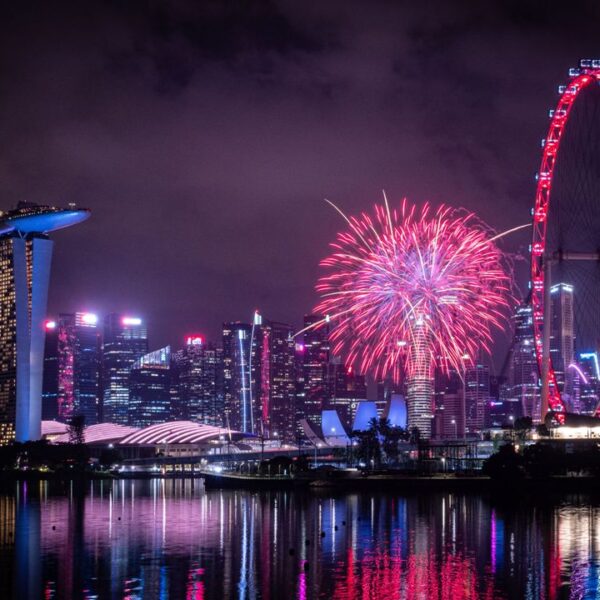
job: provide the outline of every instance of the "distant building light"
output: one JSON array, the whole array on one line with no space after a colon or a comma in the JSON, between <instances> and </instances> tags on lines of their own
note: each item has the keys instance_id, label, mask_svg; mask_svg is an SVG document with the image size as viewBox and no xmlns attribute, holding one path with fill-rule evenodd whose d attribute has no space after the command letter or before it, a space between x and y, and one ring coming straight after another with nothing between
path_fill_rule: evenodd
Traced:
<instances>
[{"instance_id":1,"label":"distant building light","mask_svg":"<svg viewBox=\"0 0 600 600\"><path fill-rule=\"evenodd\" d=\"M55 329L57 326L57 325L56 321L50 320L48 321L46 321L45 326L46 329L51 330Z\"/></svg>"},{"instance_id":2,"label":"distant building light","mask_svg":"<svg viewBox=\"0 0 600 600\"><path fill-rule=\"evenodd\" d=\"M97 325L98 320L98 316L93 313L78 313L77 316L81 324L89 326L93 326Z\"/></svg>"},{"instance_id":3,"label":"distant building light","mask_svg":"<svg viewBox=\"0 0 600 600\"><path fill-rule=\"evenodd\" d=\"M304 344L300 343L296 343L295 348L296 352L302 353L303 351L304 353L305 348Z\"/></svg>"},{"instance_id":4,"label":"distant building light","mask_svg":"<svg viewBox=\"0 0 600 600\"><path fill-rule=\"evenodd\" d=\"M128 326L138 326L142 324L142 319L137 317L123 317L122 322L123 325Z\"/></svg>"},{"instance_id":5,"label":"distant building light","mask_svg":"<svg viewBox=\"0 0 600 600\"><path fill-rule=\"evenodd\" d=\"M201 336L195 335L193 336L187 336L186 339L186 345L199 346L203 344L203 339Z\"/></svg>"},{"instance_id":6,"label":"distant building light","mask_svg":"<svg viewBox=\"0 0 600 600\"><path fill-rule=\"evenodd\" d=\"M254 314L254 324L255 326L259 326L262 325L262 317L257 309Z\"/></svg>"}]
</instances>

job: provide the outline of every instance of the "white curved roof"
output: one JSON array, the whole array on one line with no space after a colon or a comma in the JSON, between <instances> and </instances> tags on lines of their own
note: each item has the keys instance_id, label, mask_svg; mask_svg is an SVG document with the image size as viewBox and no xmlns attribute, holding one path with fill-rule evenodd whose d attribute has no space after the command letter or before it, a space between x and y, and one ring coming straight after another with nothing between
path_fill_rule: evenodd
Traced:
<instances>
[{"instance_id":1,"label":"white curved roof","mask_svg":"<svg viewBox=\"0 0 600 600\"><path fill-rule=\"evenodd\" d=\"M233 432L227 429L189 421L174 421L149 426L135 432L120 440L118 444L190 444L206 442L215 439L219 439L221 435L225 440L230 436L238 439L246 435L239 432Z\"/></svg>"},{"instance_id":2,"label":"white curved roof","mask_svg":"<svg viewBox=\"0 0 600 600\"><path fill-rule=\"evenodd\" d=\"M84 443L118 442L121 439L140 430L138 428L112 423L100 423L88 426L84 430ZM58 437L53 440L58 443L70 441L68 432Z\"/></svg>"},{"instance_id":3,"label":"white curved roof","mask_svg":"<svg viewBox=\"0 0 600 600\"><path fill-rule=\"evenodd\" d=\"M62 434L66 433L68 429L68 425L54 420L43 420L41 423L41 435L44 436L52 435L53 436Z\"/></svg>"}]
</instances>

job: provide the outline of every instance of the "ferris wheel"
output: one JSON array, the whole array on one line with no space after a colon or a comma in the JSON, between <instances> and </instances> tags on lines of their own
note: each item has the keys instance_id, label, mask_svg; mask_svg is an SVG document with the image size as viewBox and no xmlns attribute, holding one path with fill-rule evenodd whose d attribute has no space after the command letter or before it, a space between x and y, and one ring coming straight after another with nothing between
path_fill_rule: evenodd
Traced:
<instances>
[{"instance_id":1,"label":"ferris wheel","mask_svg":"<svg viewBox=\"0 0 600 600\"><path fill-rule=\"evenodd\" d=\"M550 410L561 423L566 412L579 412L580 385L586 376L577 360L581 356L595 356L597 368L600 342L600 60L581 60L579 67L570 69L568 82L558 88L560 97L555 109L550 111L550 127L542 143L542 158L537 180L535 202L533 210L533 235L531 249L531 297L535 351L542 382L542 399L541 420Z\"/></svg>"}]
</instances>

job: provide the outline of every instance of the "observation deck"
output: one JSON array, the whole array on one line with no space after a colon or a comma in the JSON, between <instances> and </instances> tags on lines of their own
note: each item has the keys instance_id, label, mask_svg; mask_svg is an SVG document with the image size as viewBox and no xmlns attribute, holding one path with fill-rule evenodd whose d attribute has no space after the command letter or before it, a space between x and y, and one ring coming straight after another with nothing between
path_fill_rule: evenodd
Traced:
<instances>
[{"instance_id":1,"label":"observation deck","mask_svg":"<svg viewBox=\"0 0 600 600\"><path fill-rule=\"evenodd\" d=\"M23 236L36 233L43 234L75 225L89 218L91 212L87 209L79 208L74 204L70 204L65 208L36 204L28 202L19 202L16 208L5 212L0 212L0 236L17 233Z\"/></svg>"}]
</instances>

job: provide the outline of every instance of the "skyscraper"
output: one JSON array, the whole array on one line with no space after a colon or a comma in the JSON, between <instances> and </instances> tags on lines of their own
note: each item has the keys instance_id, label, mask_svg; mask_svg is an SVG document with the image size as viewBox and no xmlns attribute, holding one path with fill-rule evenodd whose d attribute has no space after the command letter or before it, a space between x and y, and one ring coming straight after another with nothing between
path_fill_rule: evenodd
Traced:
<instances>
[{"instance_id":1,"label":"skyscraper","mask_svg":"<svg viewBox=\"0 0 600 600\"><path fill-rule=\"evenodd\" d=\"M270 322L269 349L269 399L268 410L262 410L268 416L270 437L277 437L284 441L292 442L296 436L296 416L295 395L296 389L295 366L295 344L292 327L287 324L276 322Z\"/></svg>"},{"instance_id":2,"label":"skyscraper","mask_svg":"<svg viewBox=\"0 0 600 600\"><path fill-rule=\"evenodd\" d=\"M437 369L435 375L436 419L435 418L436 432L436 437L447 440L463 439L465 435L465 397L463 383L458 373L453 369L447 374Z\"/></svg>"},{"instance_id":3,"label":"skyscraper","mask_svg":"<svg viewBox=\"0 0 600 600\"><path fill-rule=\"evenodd\" d=\"M0 443L5 443L16 437L18 442L39 439L41 434L41 410L46 308L53 243L48 237L48 233L79 223L89 217L89 211L78 209L73 205L66 209L21 202L16 209L0 214Z\"/></svg>"},{"instance_id":4,"label":"skyscraper","mask_svg":"<svg viewBox=\"0 0 600 600\"><path fill-rule=\"evenodd\" d=\"M327 324L317 327L313 326L324 319L322 315L306 315L304 319L304 329L302 345L302 360L304 395L304 401L303 412L306 419L314 424L320 424L321 414L329 393L329 387L327 379L330 352L329 333L329 328Z\"/></svg>"},{"instance_id":5,"label":"skyscraper","mask_svg":"<svg viewBox=\"0 0 600 600\"><path fill-rule=\"evenodd\" d=\"M581 396L580 400L582 413L591 415L595 414L600 402L600 362L597 352L584 352L579 355L579 365L581 384Z\"/></svg>"},{"instance_id":6,"label":"skyscraper","mask_svg":"<svg viewBox=\"0 0 600 600\"><path fill-rule=\"evenodd\" d=\"M484 427L485 409L490 400L490 378L489 367L478 361L476 363L465 370L464 382L465 430L467 434L479 434Z\"/></svg>"},{"instance_id":7,"label":"skyscraper","mask_svg":"<svg viewBox=\"0 0 600 600\"><path fill-rule=\"evenodd\" d=\"M128 424L128 413L130 376L130 369L135 362L148 353L148 347L147 330L141 318L128 316L113 313L106 316L104 322L103 348L102 359L102 388L103 392L102 413L102 421L123 424Z\"/></svg>"},{"instance_id":8,"label":"skyscraper","mask_svg":"<svg viewBox=\"0 0 600 600\"><path fill-rule=\"evenodd\" d=\"M574 293L573 286L565 283L559 283L550 287L551 317L550 342L550 355L558 386L562 394L568 410L573 410L572 404L574 393L572 371L569 371L569 366L574 362L575 344L574 317Z\"/></svg>"},{"instance_id":9,"label":"skyscraper","mask_svg":"<svg viewBox=\"0 0 600 600\"><path fill-rule=\"evenodd\" d=\"M251 433L254 429L254 420L250 398L250 367L249 362L252 328L250 324L238 322L223 323L223 377L225 425L233 430Z\"/></svg>"},{"instance_id":10,"label":"skyscraper","mask_svg":"<svg viewBox=\"0 0 600 600\"><path fill-rule=\"evenodd\" d=\"M129 387L128 424L137 427L143 427L162 422L168 421L171 416L171 356L170 345L149 353L136 360L131 366L129 373Z\"/></svg>"},{"instance_id":11,"label":"skyscraper","mask_svg":"<svg viewBox=\"0 0 600 600\"><path fill-rule=\"evenodd\" d=\"M177 417L186 420L191 420L215 426L223 426L223 411L224 407L223 386L223 368L222 349L216 347L212 344L205 342L201 336L195 335L186 337L184 348L173 354L173 361L177 374L178 397L177 406L173 407Z\"/></svg>"},{"instance_id":12,"label":"skyscraper","mask_svg":"<svg viewBox=\"0 0 600 600\"><path fill-rule=\"evenodd\" d=\"M522 414L530 417L539 422L541 406L540 380L535 352L533 329L532 308L528 305L521 305L516 308L514 319L514 344L512 350L509 377L510 396L521 404Z\"/></svg>"},{"instance_id":13,"label":"skyscraper","mask_svg":"<svg viewBox=\"0 0 600 600\"><path fill-rule=\"evenodd\" d=\"M75 415L84 416L86 425L98 423L99 411L100 341L97 327L98 317L92 313L77 312L73 314L60 314L58 322L58 338L57 342L58 372L57 417L65 422Z\"/></svg>"},{"instance_id":14,"label":"skyscraper","mask_svg":"<svg viewBox=\"0 0 600 600\"><path fill-rule=\"evenodd\" d=\"M54 420L58 418L58 323L54 320L47 320L45 324L46 333L45 336L44 359L42 394L42 420Z\"/></svg>"},{"instance_id":15,"label":"skyscraper","mask_svg":"<svg viewBox=\"0 0 600 600\"><path fill-rule=\"evenodd\" d=\"M407 399L408 429L418 428L421 437L428 440L431 436L434 413L433 399L434 391L434 375L429 354L429 349L431 345L430 338L431 334L424 324L424 319L423 315L418 315L414 320L412 339L408 345L409 361L412 366L412 372L407 379Z\"/></svg>"}]
</instances>

